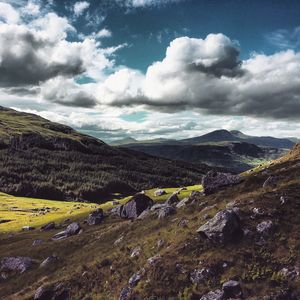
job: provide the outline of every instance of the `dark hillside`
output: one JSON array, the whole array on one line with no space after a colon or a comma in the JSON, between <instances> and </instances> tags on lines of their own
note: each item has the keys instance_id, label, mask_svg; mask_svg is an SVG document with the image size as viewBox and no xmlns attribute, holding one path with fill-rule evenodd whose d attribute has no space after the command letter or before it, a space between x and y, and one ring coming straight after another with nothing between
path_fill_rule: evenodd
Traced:
<instances>
[{"instance_id":1,"label":"dark hillside","mask_svg":"<svg viewBox=\"0 0 300 300\"><path fill-rule=\"evenodd\" d=\"M151 156L128 149L120 149L112 147L95 138L81 134L67 126L51 122L38 116L8 109L0 108L0 190L13 195L66 200L90 201L101 202L109 198L112 193L127 194L139 190L160 186L175 186L195 184L200 182L202 174L209 169L204 165L194 165Z\"/></svg>"}]
</instances>

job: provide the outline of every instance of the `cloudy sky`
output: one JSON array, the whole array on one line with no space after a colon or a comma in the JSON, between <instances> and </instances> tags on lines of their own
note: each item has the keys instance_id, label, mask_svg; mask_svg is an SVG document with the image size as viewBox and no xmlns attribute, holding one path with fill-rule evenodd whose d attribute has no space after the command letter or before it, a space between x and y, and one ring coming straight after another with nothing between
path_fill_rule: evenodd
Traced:
<instances>
[{"instance_id":1,"label":"cloudy sky","mask_svg":"<svg viewBox=\"0 0 300 300\"><path fill-rule=\"evenodd\" d=\"M49 0L0 0L0 105L35 113L54 121L70 125L83 132L91 134L108 142L130 136L138 139L165 138L184 138L196 136L219 128L240 130L247 134L300 137L300 2L296 0L249 0L97 0L79 1Z\"/></svg>"}]
</instances>

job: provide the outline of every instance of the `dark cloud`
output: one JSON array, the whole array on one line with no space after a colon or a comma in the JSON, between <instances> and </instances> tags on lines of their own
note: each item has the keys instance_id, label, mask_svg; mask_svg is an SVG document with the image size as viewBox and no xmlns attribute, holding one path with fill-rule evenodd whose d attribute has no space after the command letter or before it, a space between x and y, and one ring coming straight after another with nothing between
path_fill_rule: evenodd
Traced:
<instances>
[{"instance_id":1,"label":"dark cloud","mask_svg":"<svg viewBox=\"0 0 300 300\"><path fill-rule=\"evenodd\" d=\"M74 76L83 73L85 70L82 58L77 55L69 55L67 59L63 62L56 62L51 60L51 48L56 47L51 42L36 36L31 32L21 27L13 26L7 26L3 25L0 32L0 87L13 87L31 85L36 85L49 79L59 75L68 76Z\"/></svg>"}]
</instances>

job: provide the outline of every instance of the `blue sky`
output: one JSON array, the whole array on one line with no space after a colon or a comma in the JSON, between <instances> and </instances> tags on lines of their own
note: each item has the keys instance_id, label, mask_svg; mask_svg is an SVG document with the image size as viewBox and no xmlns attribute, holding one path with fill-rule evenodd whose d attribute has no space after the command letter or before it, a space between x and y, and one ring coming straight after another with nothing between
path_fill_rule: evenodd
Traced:
<instances>
[{"instance_id":1,"label":"blue sky","mask_svg":"<svg viewBox=\"0 0 300 300\"><path fill-rule=\"evenodd\" d=\"M219 128L242 130L249 134L288 136L300 136L300 96L298 79L300 74L300 2L295 0L266 0L262 1L228 0L108 0L67 1L47 0L0 0L0 91L0 104L23 110L37 113L54 121L63 122L107 141L129 136L142 139L162 137L171 138L182 138L194 136ZM6 43L8 36L11 44Z\"/></svg>"}]
</instances>

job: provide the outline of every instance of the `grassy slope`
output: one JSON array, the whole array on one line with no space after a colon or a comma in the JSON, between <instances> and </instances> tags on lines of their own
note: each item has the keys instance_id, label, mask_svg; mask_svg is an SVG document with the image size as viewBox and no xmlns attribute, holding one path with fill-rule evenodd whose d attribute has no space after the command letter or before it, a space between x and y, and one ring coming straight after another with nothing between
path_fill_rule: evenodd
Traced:
<instances>
[{"instance_id":1,"label":"grassy slope","mask_svg":"<svg viewBox=\"0 0 300 300\"><path fill-rule=\"evenodd\" d=\"M37 199L22 197L16 197L2 193L0 193L0 233L15 232L19 231L24 226L39 227L51 221L53 221L58 223L68 218L75 220L81 220L85 218L87 214L96 208L101 208L105 211L113 207L113 201L109 201L101 205L80 203L76 202L69 202ZM158 197L154 196L154 191L157 189L151 189L144 192L156 202L164 201L174 192L179 188L165 188L166 194ZM186 187L188 188L180 192L179 197L181 199L188 196L193 191L201 191L201 186L199 185ZM119 199L114 199L123 204L130 200L130 197ZM50 212L43 213L43 209L48 208Z\"/></svg>"},{"instance_id":2,"label":"grassy slope","mask_svg":"<svg viewBox=\"0 0 300 300\"><path fill-rule=\"evenodd\" d=\"M266 295L289 289L294 290L300 289L299 277L293 280L287 280L277 273L282 267L292 267L300 264L300 244L299 237L300 223L299 214L300 200L299 196L300 182L300 156L291 156L289 161L284 159L277 164L270 166L267 173L258 171L248 175L242 184L228 188L210 196L200 198L199 202L178 211L176 215L162 221L153 216L143 221L121 221L117 218L109 217L103 224L93 227L84 226L84 233L59 242L53 242L48 239L54 232L38 232L18 233L11 237L5 235L1 235L0 248L1 256L10 255L27 255L41 261L46 257L55 253L60 257L60 261L46 269L34 269L7 281L0 288L0 297L4 299L29 299L36 288L45 283L62 282L71 289L71 299L117 299L121 289L132 275L143 267L148 271L134 290L135 299L188 299L197 299L205 292L219 288L223 282L231 278L238 279L241 283L247 298L260 300ZM257 245L253 239L244 239L240 242L223 246L215 246L197 237L196 230L199 226L206 222L203 217L207 214L212 216L232 201L236 202L241 210L243 227L254 231L259 222L271 218L276 225L276 230L264 245ZM197 267L221 265L226 260L228 267L218 271L212 279L197 286L192 284L189 279L189 273ZM263 181L270 175L280 176L277 188L262 188ZM162 256L162 260L154 268L147 265L147 258L158 254ZM139 258L130 258L130 251L137 246L141 246L142 252ZM253 219L252 209L256 207L264 210L266 215ZM35 247L30 246L35 238L42 238L45 244ZM280 195L284 195L289 200L282 207L279 202ZM157 242L160 238L166 242L162 248L157 249ZM124 236L123 241L118 245L113 244L120 236ZM187 226L180 226L179 221L183 219L188 221ZM100 266L105 259L110 259L108 266ZM184 270L184 274L177 270L178 263ZM13 294L11 298L6 297Z\"/></svg>"}]
</instances>

